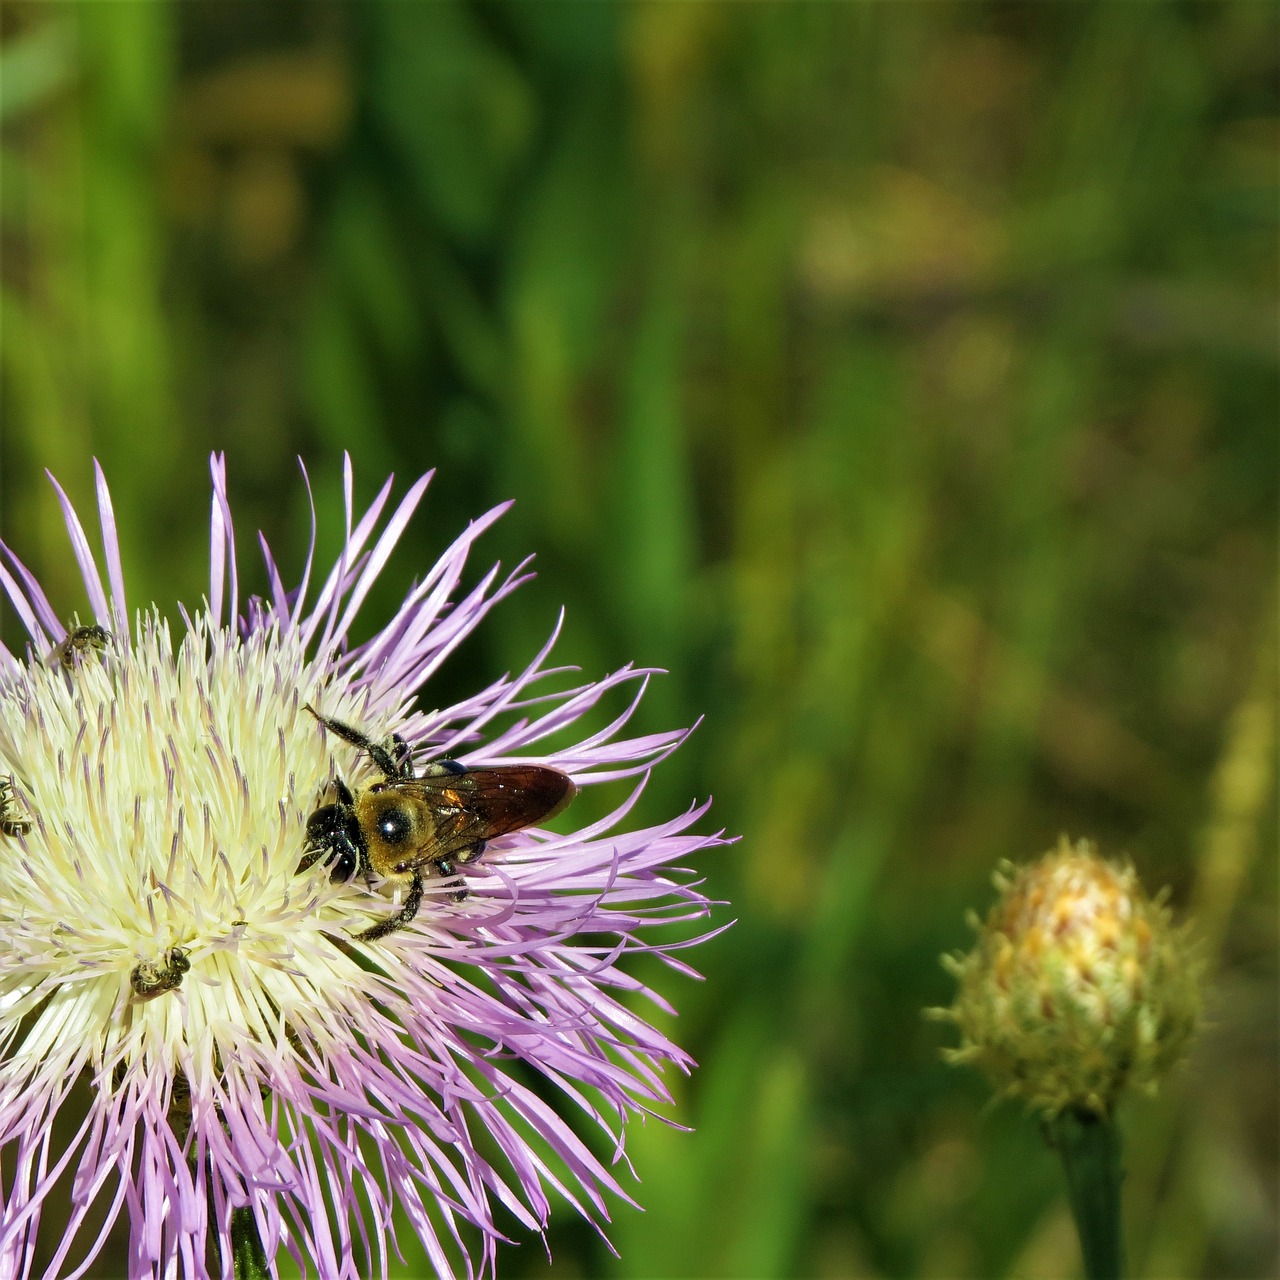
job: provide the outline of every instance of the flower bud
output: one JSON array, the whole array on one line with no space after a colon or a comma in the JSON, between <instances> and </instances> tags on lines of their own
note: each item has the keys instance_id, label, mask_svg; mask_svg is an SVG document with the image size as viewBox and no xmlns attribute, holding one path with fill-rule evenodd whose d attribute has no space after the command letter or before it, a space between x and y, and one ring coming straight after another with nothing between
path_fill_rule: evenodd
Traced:
<instances>
[{"instance_id":1,"label":"flower bud","mask_svg":"<svg viewBox=\"0 0 1280 1280\"><path fill-rule=\"evenodd\" d=\"M944 957L944 965L959 979L960 989L953 1007L936 1013L960 1026L962 1046L944 1052L949 1061L976 1063L1005 1096L1020 1096L1051 1117L1070 1107L1108 1116L1122 1091L1130 1085L1153 1093L1158 1080L1187 1050L1199 1015L1197 975L1183 930L1173 928L1163 895L1148 899L1132 867L1103 861L1092 843L1081 839L1073 848L1064 836L1056 849L1029 867L1008 869L994 877L1000 896L983 924L973 919L979 937L970 954Z\"/></svg>"}]
</instances>

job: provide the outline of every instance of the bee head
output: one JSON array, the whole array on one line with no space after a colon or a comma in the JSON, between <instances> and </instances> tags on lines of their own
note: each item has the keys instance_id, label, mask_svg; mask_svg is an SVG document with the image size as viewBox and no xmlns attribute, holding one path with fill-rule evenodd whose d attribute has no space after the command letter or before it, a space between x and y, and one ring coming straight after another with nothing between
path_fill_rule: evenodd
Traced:
<instances>
[{"instance_id":1,"label":"bee head","mask_svg":"<svg viewBox=\"0 0 1280 1280\"><path fill-rule=\"evenodd\" d=\"M329 865L331 882L351 879L360 864L364 840L354 810L345 803L335 803L320 807L311 814L306 827L306 842L308 849L299 868L304 870L321 858Z\"/></svg>"}]
</instances>

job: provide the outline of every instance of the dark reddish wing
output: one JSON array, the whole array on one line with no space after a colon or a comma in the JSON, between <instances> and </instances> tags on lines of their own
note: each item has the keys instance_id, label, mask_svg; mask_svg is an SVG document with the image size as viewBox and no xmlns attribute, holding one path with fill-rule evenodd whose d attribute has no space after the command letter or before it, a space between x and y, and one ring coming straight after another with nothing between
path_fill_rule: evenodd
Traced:
<instances>
[{"instance_id":1,"label":"dark reddish wing","mask_svg":"<svg viewBox=\"0 0 1280 1280\"><path fill-rule=\"evenodd\" d=\"M557 770L537 765L513 765L469 770L461 774L446 773L405 780L393 784L395 789L417 797L430 807L435 823L434 837L419 854L423 861L447 858L493 838L523 829L548 819L565 807L577 792L572 779Z\"/></svg>"}]
</instances>

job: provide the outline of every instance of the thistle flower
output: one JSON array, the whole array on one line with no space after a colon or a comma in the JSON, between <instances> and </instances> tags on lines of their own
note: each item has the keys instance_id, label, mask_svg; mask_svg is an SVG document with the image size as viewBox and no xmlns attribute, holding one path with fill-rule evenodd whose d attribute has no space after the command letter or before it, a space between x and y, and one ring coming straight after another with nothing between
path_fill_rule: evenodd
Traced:
<instances>
[{"instance_id":1,"label":"thistle flower","mask_svg":"<svg viewBox=\"0 0 1280 1280\"><path fill-rule=\"evenodd\" d=\"M1182 932L1173 928L1164 901L1147 898L1132 867L1105 862L1091 843L1082 839L1074 847L1063 837L1057 849L1030 866L995 877L1000 896L983 923L973 920L978 936L972 953L943 960L961 985L952 1008L933 1012L958 1024L963 1044L946 1052L951 1061L977 1064L1006 1095L1020 1096L1051 1118L1069 1109L1107 1118L1126 1087L1153 1091L1160 1077L1185 1053L1195 1029L1199 1007L1196 973Z\"/></svg>"},{"instance_id":2,"label":"thistle flower","mask_svg":"<svg viewBox=\"0 0 1280 1280\"><path fill-rule=\"evenodd\" d=\"M354 620L428 486L423 476L384 521L392 483L357 517L349 460L345 472L346 536L340 557L312 597L312 555L292 592L260 536L269 594L241 605L224 459L214 456L209 598L176 635L153 608L131 616L109 492L96 468L105 581L72 505L54 481L94 621L69 633L30 571L1 543L0 582L31 640L23 657L0 649L0 1169L0 1274L62 1276L87 1268L120 1218L128 1219L129 1276L232 1274L231 1219L252 1220L273 1274L279 1249L324 1278L385 1274L396 1244L393 1210L408 1219L438 1274L491 1272L506 1231L545 1231L553 1189L595 1224L608 1218L605 1194L626 1195L605 1162L559 1112L580 1112L605 1131L612 1163L622 1158L622 1122L670 1099L662 1068L689 1069L691 1060L635 1008L664 1001L625 970L629 956L645 951L684 971L673 951L695 940L709 904L677 864L720 838L690 833L704 806L647 829L627 830L626 817L649 769L677 747L683 733L623 736L649 673L630 667L559 693L549 659L555 633L526 669L445 710L419 710L414 700L446 658L527 575L492 569L456 599L470 546L505 508L474 521L369 641L348 643ZM525 829L458 869L470 892L459 902L458 879L429 878L419 913L405 927L373 941L357 935L397 909L393 888L303 857L307 820L343 780L354 788L379 778L369 755L323 728L306 704L382 743L397 733L416 762L449 757L468 767L536 761L568 773L579 786L633 777L632 794L610 815L566 836ZM629 691L628 705L606 727L551 750L614 689ZM70 1196L70 1221L40 1234L41 1209L56 1195ZM666 942L650 937L662 925L679 927Z\"/></svg>"}]
</instances>

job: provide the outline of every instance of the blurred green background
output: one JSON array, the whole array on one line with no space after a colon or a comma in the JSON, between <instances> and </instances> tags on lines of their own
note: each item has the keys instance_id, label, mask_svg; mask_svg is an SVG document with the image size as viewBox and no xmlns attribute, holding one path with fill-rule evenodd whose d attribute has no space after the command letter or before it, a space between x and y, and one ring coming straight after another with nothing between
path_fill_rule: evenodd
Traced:
<instances>
[{"instance_id":1,"label":"blurred green background","mask_svg":"<svg viewBox=\"0 0 1280 1280\"><path fill-rule=\"evenodd\" d=\"M0 531L68 612L85 607L44 467L88 507L95 454L112 482L134 602L198 599L207 581L207 451L226 449L245 565L259 526L296 577L308 527L298 454L316 482L325 552L336 546L341 451L350 449L366 500L387 473L441 469L384 600L488 504L519 499L481 551L510 563L536 550L540 578L500 611L432 695L434 703L529 659L563 601L570 613L561 655L596 675L629 659L670 668L641 712L643 730L706 721L646 794L646 820L714 793L716 822L744 836L703 868L738 925L695 957L708 981L660 980L683 1012L675 1031L703 1065L677 1092L684 1133L654 1122L630 1129L642 1213L620 1204L610 1230L620 1261L566 1209L556 1211L549 1264L536 1239L503 1250L505 1277L1070 1277L1079 1264L1058 1170L1032 1122L937 1056L955 1034L920 1015L953 994L937 954L968 944L965 908L987 909L993 864L1088 834L1196 916L1211 973L1208 1026L1185 1073L1126 1112L1128 1245L1137 1277L1277 1274L1277 929L1275 784L1277 12L1269 3L457 3L14 3L1 11ZM427 1274L412 1251L399 1275Z\"/></svg>"}]
</instances>

